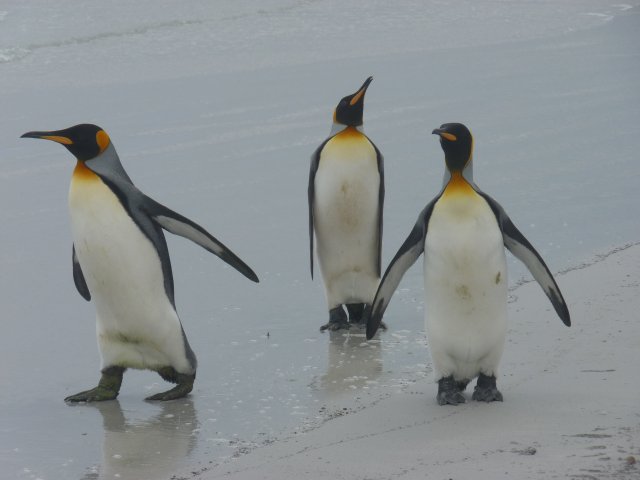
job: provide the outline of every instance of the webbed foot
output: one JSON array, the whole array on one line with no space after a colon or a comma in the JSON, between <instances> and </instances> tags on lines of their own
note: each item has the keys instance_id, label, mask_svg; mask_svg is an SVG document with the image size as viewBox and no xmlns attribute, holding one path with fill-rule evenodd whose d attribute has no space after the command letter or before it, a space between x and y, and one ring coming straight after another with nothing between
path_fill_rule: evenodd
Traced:
<instances>
[{"instance_id":1,"label":"webbed foot","mask_svg":"<svg viewBox=\"0 0 640 480\"><path fill-rule=\"evenodd\" d=\"M114 366L103 369L101 378L97 387L92 389L75 394L65 398L65 402L73 403L82 402L89 402L113 400L118 396L125 368Z\"/></svg>"},{"instance_id":2,"label":"webbed foot","mask_svg":"<svg viewBox=\"0 0 640 480\"><path fill-rule=\"evenodd\" d=\"M439 405L457 405L467 402L461 391L461 384L464 383L454 380L453 376L441 378L438 382L438 386L437 401Z\"/></svg>"},{"instance_id":3,"label":"webbed foot","mask_svg":"<svg viewBox=\"0 0 640 480\"><path fill-rule=\"evenodd\" d=\"M165 401L177 399L182 398L189 394L193 388L193 381L189 384L183 383L184 384L179 384L173 388L167 391L163 392L147 397L146 400L151 401Z\"/></svg>"},{"instance_id":4,"label":"webbed foot","mask_svg":"<svg viewBox=\"0 0 640 480\"><path fill-rule=\"evenodd\" d=\"M195 379L195 373L191 375L178 373L173 367L165 367L158 370L159 375L165 380L174 383L178 383L175 387L167 391L152 395L145 399L149 401L167 401L182 398L189 394L192 390Z\"/></svg>"},{"instance_id":5,"label":"webbed foot","mask_svg":"<svg viewBox=\"0 0 640 480\"><path fill-rule=\"evenodd\" d=\"M473 400L478 401L490 402L495 401L503 401L503 397L500 391L497 389L495 376L487 376L481 373L478 378L472 397Z\"/></svg>"},{"instance_id":6,"label":"webbed foot","mask_svg":"<svg viewBox=\"0 0 640 480\"><path fill-rule=\"evenodd\" d=\"M347 315L342 306L338 306L330 310L329 313L330 318L328 323L320 327L320 331L330 330L331 331L336 331L342 329L349 329L350 325L347 318Z\"/></svg>"}]
</instances>

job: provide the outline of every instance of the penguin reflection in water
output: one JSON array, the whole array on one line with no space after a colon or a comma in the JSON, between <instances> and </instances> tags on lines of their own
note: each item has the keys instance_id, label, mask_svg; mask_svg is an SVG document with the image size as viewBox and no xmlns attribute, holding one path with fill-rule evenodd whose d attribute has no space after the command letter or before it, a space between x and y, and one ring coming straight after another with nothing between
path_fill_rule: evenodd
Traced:
<instances>
[{"instance_id":1,"label":"penguin reflection in water","mask_svg":"<svg viewBox=\"0 0 640 480\"><path fill-rule=\"evenodd\" d=\"M362 131L364 96L373 77L369 77L357 92L342 99L335 109L331 134L317 149L311 158L308 192L311 275L313 279L314 245L314 232L316 243L316 252L324 283L329 312L329 322L322 326L320 330L337 330L364 323L364 312L372 300L380 278L381 262L382 221L384 192L383 155Z\"/></svg>"},{"instance_id":2,"label":"penguin reflection in water","mask_svg":"<svg viewBox=\"0 0 640 480\"><path fill-rule=\"evenodd\" d=\"M389 302L403 275L424 251L425 324L438 385L437 401L440 405L465 403L463 392L470 380L479 377L471 399L481 401L502 401L503 397L496 385L496 372L503 350L507 327L507 274L504 247L525 264L545 292L563 323L570 327L569 311L555 280L539 254L516 227L499 204L475 185L472 174L473 137L464 125L450 122L433 131L439 138L445 155L446 171L443 189L421 212L413 229L387 268L376 294L367 326L367 338L373 337Z\"/></svg>"},{"instance_id":3,"label":"penguin reflection in water","mask_svg":"<svg viewBox=\"0 0 640 480\"><path fill-rule=\"evenodd\" d=\"M173 279L167 246L162 229L189 239L216 255L253 281L259 281L254 272L230 250L199 225L153 200L137 189L125 171L107 133L96 125L82 124L67 129L56 131L37 131L25 133L22 137L50 140L64 145L77 159L69 190L69 206L73 239L72 261L74 282L78 291L87 301L94 300L97 316L97 337L102 359L102 375L97 387L66 398L68 402L85 402L109 400L117 397L126 368L155 370L165 380L177 384L172 390L151 396L147 400L169 400L184 397L192 390L197 366L196 358L188 342L175 308Z\"/></svg>"}]
</instances>

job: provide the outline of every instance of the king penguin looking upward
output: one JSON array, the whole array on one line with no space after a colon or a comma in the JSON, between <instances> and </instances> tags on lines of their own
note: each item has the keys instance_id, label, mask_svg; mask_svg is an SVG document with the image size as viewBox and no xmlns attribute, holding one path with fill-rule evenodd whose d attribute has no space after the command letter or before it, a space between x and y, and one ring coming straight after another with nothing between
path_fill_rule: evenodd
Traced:
<instances>
[{"instance_id":1,"label":"king penguin looking upward","mask_svg":"<svg viewBox=\"0 0 640 480\"><path fill-rule=\"evenodd\" d=\"M317 149L311 158L308 192L311 275L313 279L314 235L317 243L316 251L324 283L329 312L329 322L320 329L338 330L362 323L365 307L371 303L380 277L381 261L382 222L384 191L383 155L362 131L364 96L373 77L369 77L357 92L342 99L335 109L331 134ZM349 318L344 310L345 305Z\"/></svg>"},{"instance_id":2,"label":"king penguin looking upward","mask_svg":"<svg viewBox=\"0 0 640 480\"><path fill-rule=\"evenodd\" d=\"M59 131L37 131L25 133L22 137L46 139L62 144L78 159L72 176L69 194L69 206L73 239L73 277L77 290L88 301L93 299L97 315L97 337L102 359L101 378L97 387L65 398L69 402L110 400L117 397L125 368L155 370L165 380L177 384L172 390L151 396L147 400L169 400L183 397L192 390L196 372L196 358L190 347L175 308L173 279L167 246L162 229L189 239L216 255L253 281L259 281L254 272L231 251L197 224L153 200L137 189L123 168L107 133L96 125L83 124Z\"/></svg>"},{"instance_id":3,"label":"king penguin looking upward","mask_svg":"<svg viewBox=\"0 0 640 480\"><path fill-rule=\"evenodd\" d=\"M525 264L548 297L564 324L570 326L570 315L559 288L540 255L516 227L499 204L475 185L472 176L472 161L473 139L467 127L458 123L448 123L432 131L439 136L445 156L446 169L443 189L421 212L413 229L387 268L374 299L367 327L367 339L373 337L389 302L403 275L424 251L425 325L438 385L438 404L457 404L466 402L462 393L470 380L479 377L471 399L481 401L502 401L503 397L496 387L496 372L503 350L507 327L507 274L504 247Z\"/></svg>"}]
</instances>

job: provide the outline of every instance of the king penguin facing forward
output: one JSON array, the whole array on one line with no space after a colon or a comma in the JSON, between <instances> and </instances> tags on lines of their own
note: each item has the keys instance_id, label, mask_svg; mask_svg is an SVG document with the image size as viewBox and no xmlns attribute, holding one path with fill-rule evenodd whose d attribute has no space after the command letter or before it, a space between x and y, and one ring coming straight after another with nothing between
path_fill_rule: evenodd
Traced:
<instances>
[{"instance_id":1,"label":"king penguin facing forward","mask_svg":"<svg viewBox=\"0 0 640 480\"><path fill-rule=\"evenodd\" d=\"M324 284L329 313L329 322L320 328L334 331L349 327L353 324L363 324L365 310L371 303L379 281L381 269L382 218L383 212L384 188L383 157L379 150L363 132L363 110L365 93L373 77L369 77L357 92L341 99L334 111L333 127L329 137L317 148L311 158L308 192L311 275L313 279L314 245L315 232L316 252Z\"/></svg>"},{"instance_id":2,"label":"king penguin facing forward","mask_svg":"<svg viewBox=\"0 0 640 480\"><path fill-rule=\"evenodd\" d=\"M162 229L189 239L222 259L254 282L259 281L254 272L230 250L199 225L148 197L135 186L125 171L107 133L97 125L81 124L63 130L27 132L21 137L51 140L65 146L77 159L69 191L69 206L73 240L72 261L74 282L81 297L94 302L97 316L97 338L102 360L100 381L97 387L65 398L66 402L88 402L114 399L118 395L124 371L128 368L154 370L165 380L178 385L168 391L151 396L147 400L170 400L184 397L192 390L197 364L195 355L190 347L175 308L173 278L166 241Z\"/></svg>"},{"instance_id":3,"label":"king penguin facing forward","mask_svg":"<svg viewBox=\"0 0 640 480\"><path fill-rule=\"evenodd\" d=\"M548 268L536 250L515 226L500 205L477 187L472 178L473 137L465 125L448 122L432 132L438 136L445 155L446 170L443 189L421 212L413 229L387 268L376 294L367 326L367 339L373 337L389 302L403 275L424 251L425 325L438 385L437 401L440 405L465 403L463 391L472 379L479 378L471 398L478 401L502 401L503 397L496 384L496 373L503 350L507 328L507 273L504 247L525 264L545 292L563 323L570 327L570 315L560 290Z\"/></svg>"}]
</instances>

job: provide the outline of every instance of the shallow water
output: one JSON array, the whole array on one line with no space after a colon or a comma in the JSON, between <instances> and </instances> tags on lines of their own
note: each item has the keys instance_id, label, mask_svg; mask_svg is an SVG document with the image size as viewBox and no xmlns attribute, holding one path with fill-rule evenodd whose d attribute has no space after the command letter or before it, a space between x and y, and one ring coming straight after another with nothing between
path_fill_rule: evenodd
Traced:
<instances>
[{"instance_id":1,"label":"shallow water","mask_svg":"<svg viewBox=\"0 0 640 480\"><path fill-rule=\"evenodd\" d=\"M384 318L391 328L376 341L366 343L362 331L322 335L317 329L327 318L320 279L309 279L306 190L310 154L329 132L333 105L373 73L365 109L365 130L385 155L386 192L383 264L387 263L410 230L420 209L439 190L443 171L442 152L429 131L447 121L463 121L475 132L475 177L478 184L501 203L555 272L576 266L617 245L638 241L640 228L632 207L639 204L637 153L640 142L640 66L638 9L611 2L490 2L407 4L391 8L384 2L368 3L367 15L360 15L362 5L339 2L269 1L258 8L249 2L228 2L212 10L208 2L190 2L189 7L168 2L83 3L6 2L0 6L0 136L1 288L4 332L0 339L0 459L3 466L0 478L180 478L282 438L295 435L378 400L431 373L422 325L422 268L414 267L406 275ZM152 197L204 225L256 270L262 283L254 285L208 253L179 238L168 236L174 271L178 311L200 366L194 392L188 399L162 404L145 403L142 398L168 386L152 372L127 372L118 402L67 407L61 399L96 383L99 370L93 308L76 294L71 275L71 241L65 196L74 159L60 146L17 138L27 130L61 128L90 121L107 129L133 182ZM510 259L511 285L527 277L524 268Z\"/></svg>"}]
</instances>

